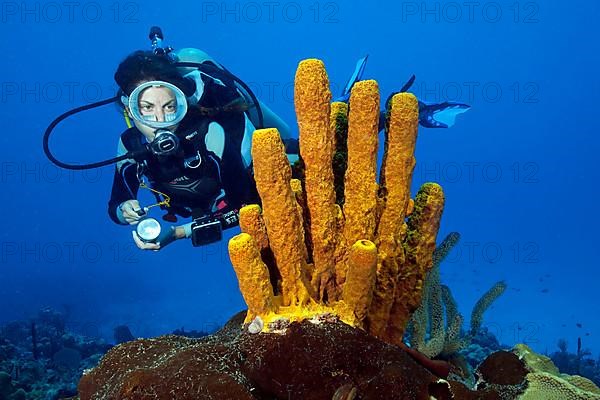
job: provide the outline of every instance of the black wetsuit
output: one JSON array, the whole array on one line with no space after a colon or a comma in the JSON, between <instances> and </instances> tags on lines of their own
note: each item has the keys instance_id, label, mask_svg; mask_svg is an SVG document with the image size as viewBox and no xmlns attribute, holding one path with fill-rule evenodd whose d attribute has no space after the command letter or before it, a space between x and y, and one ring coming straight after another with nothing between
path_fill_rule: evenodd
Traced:
<instances>
[{"instance_id":1,"label":"black wetsuit","mask_svg":"<svg viewBox=\"0 0 600 400\"><path fill-rule=\"evenodd\" d=\"M226 75L214 79L214 72L212 78L203 76L204 88L197 106L190 106L185 118L178 127L176 133L180 140L179 152L175 155L162 158L152 155L142 164L129 159L117 165L108 210L110 218L116 223L125 224L118 219L117 209L124 201L136 199L139 186L138 174L141 172L148 180L152 188L168 195L171 199L171 206L166 211L170 214L196 218L207 215L222 214L232 210L238 210L242 205L258 202L258 197L250 168L245 166L241 153L242 141L247 128L247 122L243 108L225 110L221 109L237 100L245 100L236 87L233 81L228 80ZM145 136L134 126L121 135L120 149L124 152L138 149L146 143ZM218 129L224 130L224 144L222 154L218 155L206 147L205 140L210 124L218 124Z\"/></svg>"}]
</instances>

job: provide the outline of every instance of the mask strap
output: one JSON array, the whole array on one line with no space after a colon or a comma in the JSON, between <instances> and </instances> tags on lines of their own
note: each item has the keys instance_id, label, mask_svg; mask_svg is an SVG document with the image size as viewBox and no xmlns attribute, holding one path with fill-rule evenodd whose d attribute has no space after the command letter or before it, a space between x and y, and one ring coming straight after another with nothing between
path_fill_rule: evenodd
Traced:
<instances>
[{"instance_id":1,"label":"mask strap","mask_svg":"<svg viewBox=\"0 0 600 400\"><path fill-rule=\"evenodd\" d=\"M130 118L126 108L123 109L123 114L126 124L128 128L132 128L133 126L133 125Z\"/></svg>"}]
</instances>

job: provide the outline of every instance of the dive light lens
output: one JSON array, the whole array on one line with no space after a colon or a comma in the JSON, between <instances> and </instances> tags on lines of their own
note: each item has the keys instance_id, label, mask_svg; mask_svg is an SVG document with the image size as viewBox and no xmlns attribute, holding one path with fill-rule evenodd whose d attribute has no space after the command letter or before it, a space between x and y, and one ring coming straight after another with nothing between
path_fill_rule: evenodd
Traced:
<instances>
[{"instance_id":1,"label":"dive light lens","mask_svg":"<svg viewBox=\"0 0 600 400\"><path fill-rule=\"evenodd\" d=\"M142 241L147 242L152 242L156 240L159 236L161 231L161 227L159 222L153 218L147 218L138 223L136 230L138 235Z\"/></svg>"}]
</instances>

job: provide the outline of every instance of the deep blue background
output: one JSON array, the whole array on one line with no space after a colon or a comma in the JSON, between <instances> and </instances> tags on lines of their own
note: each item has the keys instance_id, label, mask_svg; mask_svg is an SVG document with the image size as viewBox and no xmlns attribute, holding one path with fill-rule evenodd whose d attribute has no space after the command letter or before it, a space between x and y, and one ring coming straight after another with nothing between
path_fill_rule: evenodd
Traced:
<instances>
[{"instance_id":1,"label":"deep blue background","mask_svg":"<svg viewBox=\"0 0 600 400\"><path fill-rule=\"evenodd\" d=\"M598 173L596 167L598 148L597 100L599 63L597 18L600 6L593 1L482 2L470 10L464 3L450 2L272 2L237 3L231 1L169 6L158 1L108 3L80 2L71 15L65 3L2 2L1 101L4 130L0 137L2 202L2 240L0 274L0 322L31 317L41 306L68 307L72 327L109 338L116 323L128 323L137 336L159 335L185 325L185 329L215 329L244 306L226 251L226 243L196 249L183 240L158 253L135 250L129 229L111 223L105 211L112 180L112 166L84 174L58 170L42 155L41 140L45 127L58 114L76 106L114 95L113 70L130 51L148 47L147 33L150 25L161 25L168 43L176 47L197 47L206 51L251 85L259 96L295 127L291 86L298 61L313 57L324 60L336 95L360 56L370 54L365 78L378 79L383 99L415 73L418 77L413 90L424 101L458 100L474 106L451 130L420 129L414 187L431 179L444 185L447 201L439 240L450 231L460 231L463 240L442 268L443 279L452 289L467 320L478 297L497 280L506 280L509 289L486 315L485 322L508 344L526 341L539 351L554 350L558 338L565 337L574 351L577 336L597 354L600 349L597 285ZM56 132L51 144L60 159L81 162L112 157L124 123L112 106L67 120Z\"/></svg>"}]
</instances>

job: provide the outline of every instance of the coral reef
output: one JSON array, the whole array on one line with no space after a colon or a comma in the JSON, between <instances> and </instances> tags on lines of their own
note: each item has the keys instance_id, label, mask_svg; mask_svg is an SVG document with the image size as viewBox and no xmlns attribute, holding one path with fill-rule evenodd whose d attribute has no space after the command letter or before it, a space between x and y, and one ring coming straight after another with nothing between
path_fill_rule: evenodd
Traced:
<instances>
[{"instance_id":1,"label":"coral reef","mask_svg":"<svg viewBox=\"0 0 600 400\"><path fill-rule=\"evenodd\" d=\"M525 345L522 344L514 346L513 351L524 363L528 371L526 378L528 382L527 388L520 399L523 400L535 400L539 399L556 400L600 400L600 389L590 380L582 376L562 374L549 357L535 353Z\"/></svg>"},{"instance_id":2,"label":"coral reef","mask_svg":"<svg viewBox=\"0 0 600 400\"><path fill-rule=\"evenodd\" d=\"M379 181L377 171L378 127L380 101L377 82L370 80L357 82L352 89L349 108L340 103L331 103L328 78L321 60L309 59L299 63L295 81L295 104L300 136L301 168L296 171L301 180L294 180L277 129L256 130L252 148L255 177L262 204L247 206L240 211L241 234L230 240L229 252L248 310L245 322L264 331L273 331L290 322L333 314L350 325L360 327L372 335L392 343L400 344L410 316L420 304L423 281L430 267L444 203L442 188L434 183L424 183L412 201L410 194L418 121L418 102L412 94L400 93L392 98L387 114L383 160Z\"/></svg>"},{"instance_id":3,"label":"coral reef","mask_svg":"<svg viewBox=\"0 0 600 400\"><path fill-rule=\"evenodd\" d=\"M127 342L135 339L128 326L124 325L120 325L116 327L115 326L113 333L114 340L116 344L119 344Z\"/></svg>"},{"instance_id":4,"label":"coral reef","mask_svg":"<svg viewBox=\"0 0 600 400\"><path fill-rule=\"evenodd\" d=\"M410 346L431 357L451 355L468 344L459 336L462 323L462 318L448 288L440 283L440 265L450 251L458 242L461 236L454 231L446 237L436 249L433 256L433 267L428 273L424 283L423 293L421 303L412 316L408 330ZM444 318L444 309L446 313L446 318Z\"/></svg>"},{"instance_id":5,"label":"coral reef","mask_svg":"<svg viewBox=\"0 0 600 400\"><path fill-rule=\"evenodd\" d=\"M473 308L471 315L471 328L469 334L471 337L476 335L479 331L481 327L483 320L483 316L485 312L493 302L505 292L506 288L506 283L503 281L499 281L493 285L490 289L481 296Z\"/></svg>"},{"instance_id":6,"label":"coral reef","mask_svg":"<svg viewBox=\"0 0 600 400\"><path fill-rule=\"evenodd\" d=\"M66 328L68 314L59 312L50 308L43 308L31 321L13 321L0 328L0 399L15 400L21 399L34 400L53 400L75 395L77 383L82 375L82 370L96 365L103 354L111 347L99 339L82 336L69 332Z\"/></svg>"},{"instance_id":7,"label":"coral reef","mask_svg":"<svg viewBox=\"0 0 600 400\"><path fill-rule=\"evenodd\" d=\"M436 249L433 256L433 266L426 276L421 304L412 316L408 330L410 345L429 357L449 360L456 357L457 353L468 346L474 338L480 331L484 313L489 307L506 289L506 283L499 281L480 297L472 311L469 332L465 334L461 329L463 320L463 316L458 312L458 308L450 290L446 285L442 285L440 279L440 265L452 249L460 241L460 234L452 231L441 243Z\"/></svg>"},{"instance_id":8,"label":"coral reef","mask_svg":"<svg viewBox=\"0 0 600 400\"><path fill-rule=\"evenodd\" d=\"M557 343L559 350L552 353L549 356L557 367L563 373L583 376L593 381L596 385L600 385L600 359L595 360L588 357L592 355L590 351L582 347L582 338L577 338L577 348L576 353L570 353L568 350L568 342L564 339L560 339Z\"/></svg>"},{"instance_id":9,"label":"coral reef","mask_svg":"<svg viewBox=\"0 0 600 400\"><path fill-rule=\"evenodd\" d=\"M600 400L600 389L589 380L580 376L574 375L559 374L557 368L548 357L535 353L526 345L518 344L510 351L498 351L486 358L479 366L476 372L478 379L476 387L477 391L492 390L500 394L500 399L538 400Z\"/></svg>"},{"instance_id":10,"label":"coral reef","mask_svg":"<svg viewBox=\"0 0 600 400\"><path fill-rule=\"evenodd\" d=\"M310 400L378 400L384 398L404 400L437 400L598 399L597 388L590 382L575 376L559 376L552 372L543 357L531 352L523 346L517 346L511 351L498 351L487 358L475 372L478 378L476 387L471 389L453 379L443 380L415 361L407 352L337 320L291 322L282 334L253 334L240 328L246 313L242 312L232 318L222 330L203 338L193 339L170 335L151 339L139 339L112 348L96 368L85 372L78 387L80 400L103 399L225 399L271 400L305 399ZM549 386L539 387L546 381Z\"/></svg>"},{"instance_id":11,"label":"coral reef","mask_svg":"<svg viewBox=\"0 0 600 400\"><path fill-rule=\"evenodd\" d=\"M98 367L84 375L78 388L81 400L108 398L121 398L140 399L144 398L211 399L331 399L353 391L356 398L369 399L381 398L381 393L398 393L398 399L428 398L429 386L439 379L414 362L411 357L396 347L384 343L361 331L335 321L328 323L303 322L290 324L283 335L255 335L239 329L245 312L230 321L220 332L202 339L190 339L172 336L130 342L116 347L107 354Z\"/></svg>"},{"instance_id":12,"label":"coral reef","mask_svg":"<svg viewBox=\"0 0 600 400\"><path fill-rule=\"evenodd\" d=\"M496 337L486 327L482 327L477 335L471 338L471 343L464 348L460 350L459 354L466 362L470 371L474 370L481 362L494 352L512 347L509 345L501 345Z\"/></svg>"}]
</instances>

